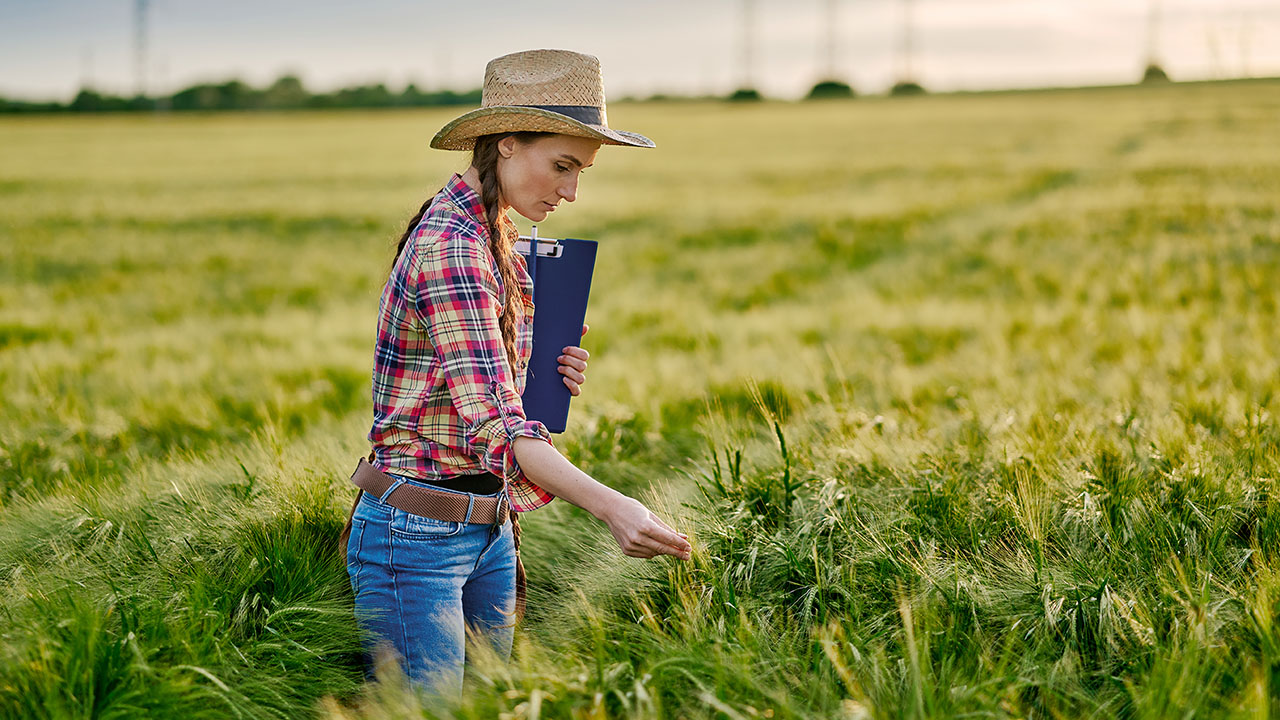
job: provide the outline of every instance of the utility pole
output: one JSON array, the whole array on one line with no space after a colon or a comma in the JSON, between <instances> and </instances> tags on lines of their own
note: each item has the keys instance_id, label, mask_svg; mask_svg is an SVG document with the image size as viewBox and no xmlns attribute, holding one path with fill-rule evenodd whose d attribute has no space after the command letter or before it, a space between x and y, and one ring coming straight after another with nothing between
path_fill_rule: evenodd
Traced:
<instances>
[{"instance_id":1,"label":"utility pole","mask_svg":"<svg viewBox=\"0 0 1280 720\"><path fill-rule=\"evenodd\" d=\"M917 95L925 92L924 88L920 85L915 76L914 59L915 50L913 0L902 0L902 29L900 43L899 72L897 80L890 90L890 95Z\"/></svg>"},{"instance_id":2,"label":"utility pole","mask_svg":"<svg viewBox=\"0 0 1280 720\"><path fill-rule=\"evenodd\" d=\"M1158 56L1158 46L1161 4L1160 0L1150 0L1147 29L1146 57L1148 66L1156 66L1160 64Z\"/></svg>"},{"instance_id":3,"label":"utility pole","mask_svg":"<svg viewBox=\"0 0 1280 720\"><path fill-rule=\"evenodd\" d=\"M169 63L167 57L162 56L156 66L156 75L157 87L155 91L157 94L155 108L157 112L167 112L171 109L170 104L170 97L166 92L165 88L169 86Z\"/></svg>"},{"instance_id":4,"label":"utility pole","mask_svg":"<svg viewBox=\"0 0 1280 720\"><path fill-rule=\"evenodd\" d=\"M1221 50L1216 28L1206 22L1205 30L1206 38L1206 46L1211 61L1212 77L1215 79L1222 79L1225 75L1223 69Z\"/></svg>"},{"instance_id":5,"label":"utility pole","mask_svg":"<svg viewBox=\"0 0 1280 720\"><path fill-rule=\"evenodd\" d=\"M824 15L825 31L824 56L822 60L823 76L828 79L833 79L837 77L836 56L837 28L837 0L825 0L825 11Z\"/></svg>"},{"instance_id":6,"label":"utility pole","mask_svg":"<svg viewBox=\"0 0 1280 720\"><path fill-rule=\"evenodd\" d=\"M147 96L147 16L149 0L135 0L134 29L135 73L135 95L140 96Z\"/></svg>"},{"instance_id":7,"label":"utility pole","mask_svg":"<svg viewBox=\"0 0 1280 720\"><path fill-rule=\"evenodd\" d=\"M82 47L81 56L81 80L80 85L82 90L93 89L95 85L93 48L89 44Z\"/></svg>"},{"instance_id":8,"label":"utility pole","mask_svg":"<svg viewBox=\"0 0 1280 720\"><path fill-rule=\"evenodd\" d=\"M818 79L807 94L807 99L854 98L855 92L840 76L837 60L837 46L839 25L837 16L838 0L824 0L819 15L819 40L816 44L819 50L818 63Z\"/></svg>"},{"instance_id":9,"label":"utility pole","mask_svg":"<svg viewBox=\"0 0 1280 720\"><path fill-rule=\"evenodd\" d=\"M734 101L754 101L762 99L759 92L755 87L754 63L755 59L755 49L754 24L755 0L743 0L742 5L741 44L740 70L741 74L741 83L737 89L727 98Z\"/></svg>"},{"instance_id":10,"label":"utility pole","mask_svg":"<svg viewBox=\"0 0 1280 720\"><path fill-rule=\"evenodd\" d=\"M1163 83L1169 81L1169 77L1163 68L1159 59L1159 35L1161 16L1161 0L1150 0L1147 29L1146 60L1142 83Z\"/></svg>"},{"instance_id":11,"label":"utility pole","mask_svg":"<svg viewBox=\"0 0 1280 720\"><path fill-rule=\"evenodd\" d=\"M900 83L914 82L915 80L912 60L914 51L913 46L914 42L913 13L912 0L902 0L903 13L902 18L902 33L900 41Z\"/></svg>"}]
</instances>

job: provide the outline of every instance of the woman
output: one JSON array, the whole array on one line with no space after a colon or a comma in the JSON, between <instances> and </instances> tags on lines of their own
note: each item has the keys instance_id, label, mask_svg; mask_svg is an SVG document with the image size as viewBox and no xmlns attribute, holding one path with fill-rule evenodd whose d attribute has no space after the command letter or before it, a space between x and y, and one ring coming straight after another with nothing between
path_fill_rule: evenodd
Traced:
<instances>
[{"instance_id":1,"label":"woman","mask_svg":"<svg viewBox=\"0 0 1280 720\"><path fill-rule=\"evenodd\" d=\"M414 683L457 697L461 695L467 628L477 632L505 657L509 656L516 608L516 554L512 512L532 511L558 495L604 521L625 554L644 559L667 553L687 560L691 544L639 502L595 481L553 449L546 426L525 417L520 398L532 342L532 285L522 258L512 250L518 232L505 212L510 208L531 221L540 222L562 202L575 200L580 171L592 165L601 144L654 147L646 137L607 128L602 81L597 58L567 51L536 50L499 57L487 65L481 107L450 122L431 141L434 148L473 151L470 167L424 204L401 238L398 254L381 298L373 378L372 468L364 463L353 478L364 490L353 511L346 556L359 620L367 632L369 653L390 644ZM561 357L560 371L574 396L585 379L587 352L570 346Z\"/></svg>"}]
</instances>

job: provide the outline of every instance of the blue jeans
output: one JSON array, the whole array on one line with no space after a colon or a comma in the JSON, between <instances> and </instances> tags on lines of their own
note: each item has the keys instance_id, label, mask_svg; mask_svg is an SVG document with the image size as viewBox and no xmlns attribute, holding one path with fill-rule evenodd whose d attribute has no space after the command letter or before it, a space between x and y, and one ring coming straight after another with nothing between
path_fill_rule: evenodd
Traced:
<instances>
[{"instance_id":1,"label":"blue jeans","mask_svg":"<svg viewBox=\"0 0 1280 720\"><path fill-rule=\"evenodd\" d=\"M409 680L425 689L458 698L462 696L467 624L503 658L510 656L514 624L516 559L510 518L503 525L449 522L419 516L392 507L378 498L364 492L354 512L347 550L347 567L355 597L355 612L364 637L367 675L371 678L375 654L388 645L394 649ZM419 481L392 475L398 482L387 491L388 496L401 482L429 486ZM434 488L463 495L470 493Z\"/></svg>"}]
</instances>

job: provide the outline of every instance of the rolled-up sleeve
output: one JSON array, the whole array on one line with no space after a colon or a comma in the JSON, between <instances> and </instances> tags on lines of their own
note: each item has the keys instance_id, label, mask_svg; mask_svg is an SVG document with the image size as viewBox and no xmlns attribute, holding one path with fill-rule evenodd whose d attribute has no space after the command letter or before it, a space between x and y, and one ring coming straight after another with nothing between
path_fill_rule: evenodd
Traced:
<instances>
[{"instance_id":1,"label":"rolled-up sleeve","mask_svg":"<svg viewBox=\"0 0 1280 720\"><path fill-rule=\"evenodd\" d=\"M414 302L416 314L436 352L454 406L464 426L464 438L472 454L491 472L503 476L514 485L528 484L524 494L551 500L551 496L526 478L515 461L511 445L517 437L529 437L551 442L549 431L541 422L527 419L508 362L499 322L501 311L498 282L492 270L489 252L480 238L460 233L437 238L421 252L414 279Z\"/></svg>"}]
</instances>

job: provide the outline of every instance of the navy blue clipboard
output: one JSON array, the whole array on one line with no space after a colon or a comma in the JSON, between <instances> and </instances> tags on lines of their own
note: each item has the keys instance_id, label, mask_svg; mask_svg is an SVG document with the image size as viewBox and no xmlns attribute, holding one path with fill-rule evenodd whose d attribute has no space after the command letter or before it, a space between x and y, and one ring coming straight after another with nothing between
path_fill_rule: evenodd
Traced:
<instances>
[{"instance_id":1,"label":"navy blue clipboard","mask_svg":"<svg viewBox=\"0 0 1280 720\"><path fill-rule=\"evenodd\" d=\"M564 347L580 345L598 244L593 240L537 238L535 227L532 236L537 239L537 254L532 254L530 238L521 236L515 248L525 259L534 284L534 305L533 347L521 400L527 418L540 421L553 433L563 433L567 424L571 395L559 372L557 359Z\"/></svg>"}]
</instances>

